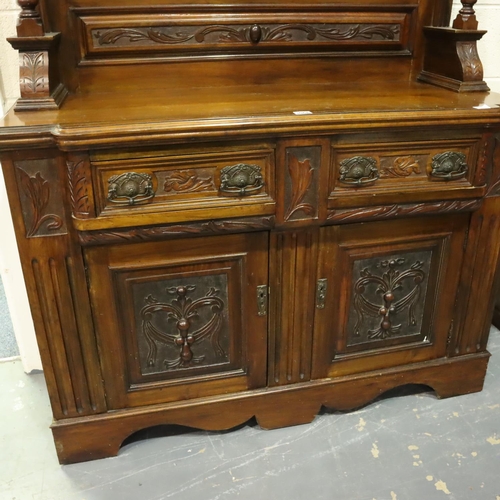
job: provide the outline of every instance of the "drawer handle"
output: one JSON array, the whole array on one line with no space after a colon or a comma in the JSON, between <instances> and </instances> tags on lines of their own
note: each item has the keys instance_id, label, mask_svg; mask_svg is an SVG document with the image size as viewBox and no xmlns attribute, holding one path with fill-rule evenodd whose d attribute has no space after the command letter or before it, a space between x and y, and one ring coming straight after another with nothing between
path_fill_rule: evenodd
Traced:
<instances>
[{"instance_id":1,"label":"drawer handle","mask_svg":"<svg viewBox=\"0 0 500 500\"><path fill-rule=\"evenodd\" d=\"M456 180L465 177L468 170L468 167L465 154L454 152L444 152L434 156L432 160L432 169L430 175L433 177L444 180Z\"/></svg>"},{"instance_id":2,"label":"drawer handle","mask_svg":"<svg viewBox=\"0 0 500 500\"><path fill-rule=\"evenodd\" d=\"M340 163L340 182L353 187L357 187L371 184L379 179L379 172L377 166L377 162L375 158L371 157L356 156L342 161Z\"/></svg>"},{"instance_id":3,"label":"drawer handle","mask_svg":"<svg viewBox=\"0 0 500 500\"><path fill-rule=\"evenodd\" d=\"M143 174L132 172L112 176L108 180L108 200L113 203L121 204L134 205L151 199L156 195L153 189L152 176L148 174Z\"/></svg>"},{"instance_id":4,"label":"drawer handle","mask_svg":"<svg viewBox=\"0 0 500 500\"><path fill-rule=\"evenodd\" d=\"M220 193L229 196L243 196L255 194L261 191L264 185L264 184L260 166L240 163L236 165L224 167L221 171Z\"/></svg>"}]
</instances>

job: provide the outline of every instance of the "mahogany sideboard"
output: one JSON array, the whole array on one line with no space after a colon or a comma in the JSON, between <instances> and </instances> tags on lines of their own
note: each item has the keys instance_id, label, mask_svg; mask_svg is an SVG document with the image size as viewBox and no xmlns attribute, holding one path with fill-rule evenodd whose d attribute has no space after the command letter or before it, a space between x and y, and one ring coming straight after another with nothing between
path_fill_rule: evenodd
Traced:
<instances>
[{"instance_id":1,"label":"mahogany sideboard","mask_svg":"<svg viewBox=\"0 0 500 500\"><path fill-rule=\"evenodd\" d=\"M340 410L360 407L390 388L405 384L425 384L442 398L481 390L488 363L487 340L494 303L500 240L500 96L488 92L476 46L482 35L469 0L450 26L451 1L443 0L331 0L258 2L175 0L18 0L22 9L12 46L19 50L21 98L0 124L0 155L54 418L52 429L61 464L115 455L126 436L151 425L178 424L209 430L229 429L254 417L266 429L312 421L322 406Z\"/></svg>"}]
</instances>

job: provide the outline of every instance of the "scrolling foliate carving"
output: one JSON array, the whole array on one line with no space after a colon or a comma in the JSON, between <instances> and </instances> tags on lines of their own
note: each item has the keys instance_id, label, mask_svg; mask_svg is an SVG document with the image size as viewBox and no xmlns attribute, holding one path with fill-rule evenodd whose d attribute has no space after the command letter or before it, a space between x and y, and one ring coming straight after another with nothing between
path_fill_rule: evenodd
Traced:
<instances>
[{"instance_id":1,"label":"scrolling foliate carving","mask_svg":"<svg viewBox=\"0 0 500 500\"><path fill-rule=\"evenodd\" d=\"M362 208L336 209L329 212L327 220L337 223L347 223L364 220L375 220L397 218L403 216L407 217L438 213L455 213L467 211L473 211L479 208L482 204L482 200L472 199L474 200L459 200L426 203L385 205Z\"/></svg>"},{"instance_id":2,"label":"scrolling foliate carving","mask_svg":"<svg viewBox=\"0 0 500 500\"><path fill-rule=\"evenodd\" d=\"M417 327L417 316L421 322L423 311L423 291L427 288L423 285L428 273L423 270L424 262L416 259L412 264L408 264L406 258L400 257L392 257L386 260L378 261L374 259L364 261L359 273L359 277L354 284L354 294L353 303L356 319L353 329L354 337L364 337L367 341L374 340L382 340L403 334L402 329L402 324L394 324L398 319L397 314L407 312L407 327ZM370 328L374 324L366 320L366 316L381 319L375 321L375 326ZM430 260L430 252L424 252L426 259ZM416 309L418 305L420 309L417 314Z\"/></svg>"},{"instance_id":3,"label":"scrolling foliate carving","mask_svg":"<svg viewBox=\"0 0 500 500\"><path fill-rule=\"evenodd\" d=\"M413 174L419 175L422 171L419 159L412 156L402 156L394 159L392 165L388 166L381 166L380 173L380 177L407 177Z\"/></svg>"},{"instance_id":4,"label":"scrolling foliate carving","mask_svg":"<svg viewBox=\"0 0 500 500\"><path fill-rule=\"evenodd\" d=\"M463 75L464 81L478 81L483 79L483 68L477 49L476 41L471 42L457 42L457 53L462 64Z\"/></svg>"},{"instance_id":5,"label":"scrolling foliate carving","mask_svg":"<svg viewBox=\"0 0 500 500\"><path fill-rule=\"evenodd\" d=\"M259 217L236 219L224 221L210 221L198 223L184 224L177 224L165 226L158 226L130 229L106 231L108 230L85 232L79 232L79 238L82 245L90 246L114 243L138 242L159 240L181 236L198 235L208 235L228 233L233 233L262 230L268 230L274 227L275 221L274 215L267 217Z\"/></svg>"},{"instance_id":6,"label":"scrolling foliate carving","mask_svg":"<svg viewBox=\"0 0 500 500\"><path fill-rule=\"evenodd\" d=\"M327 43L333 41L366 40L399 41L401 30L400 24L349 24L337 23L315 24L291 24L282 25L271 24L235 25L192 26L132 27L128 27L91 30L94 48L109 45L131 46L143 46L159 44L168 45L185 44L189 45L217 43L222 44L235 43L239 44L244 43L309 42L313 41Z\"/></svg>"},{"instance_id":7,"label":"scrolling foliate carving","mask_svg":"<svg viewBox=\"0 0 500 500\"><path fill-rule=\"evenodd\" d=\"M212 177L200 177L195 170L187 169L189 170L182 170L174 171L167 175L164 184L164 191L170 194L199 192L204 191L214 191L216 190L214 182Z\"/></svg>"},{"instance_id":8,"label":"scrolling foliate carving","mask_svg":"<svg viewBox=\"0 0 500 500\"><path fill-rule=\"evenodd\" d=\"M46 230L48 234L53 233L58 234L63 226L63 219L57 214L46 213L49 204L51 192L49 182L43 178L39 171L33 176L31 176L21 168L17 167L18 174L20 183L20 187L28 203L22 203L26 228L26 236L31 237L36 236L44 223L47 223ZM28 204L29 209L26 209Z\"/></svg>"},{"instance_id":9,"label":"scrolling foliate carving","mask_svg":"<svg viewBox=\"0 0 500 500\"><path fill-rule=\"evenodd\" d=\"M170 302L161 302L150 295L145 300L147 305L140 312L142 320L142 332L149 346L147 361L149 367L153 367L157 362L157 343L172 344L179 348L179 357L173 360L165 359L163 363L166 369L187 368L200 363L205 359L204 355L196 356L192 349L195 344L199 343L205 338L209 339L217 359L222 361L228 358L219 341L219 333L222 325L225 302L218 296L219 290L211 287L203 297L194 300L187 296L197 288L193 284L168 288L166 292L176 297ZM160 313L166 314L165 326L168 321L175 322L176 334L164 328L160 328L154 324L153 317ZM192 325L193 319L199 316L199 310L204 308L210 310L212 315L210 319L193 331Z\"/></svg>"}]
</instances>

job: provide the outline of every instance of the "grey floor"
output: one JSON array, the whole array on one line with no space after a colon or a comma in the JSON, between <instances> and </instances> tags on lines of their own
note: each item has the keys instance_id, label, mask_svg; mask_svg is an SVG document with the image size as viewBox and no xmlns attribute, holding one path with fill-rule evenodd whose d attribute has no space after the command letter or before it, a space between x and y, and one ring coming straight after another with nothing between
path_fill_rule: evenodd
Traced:
<instances>
[{"instance_id":1,"label":"grey floor","mask_svg":"<svg viewBox=\"0 0 500 500\"><path fill-rule=\"evenodd\" d=\"M255 425L247 425L230 432L179 431L173 434L149 432L150 438L130 442L123 447L118 457L62 467L58 465L49 427L51 417L43 375L25 375L19 362L0 364L0 500L135 500L192 499L215 500L230 499L275 500L420 500L447 499L500 500L500 332L493 328L489 348L492 356L483 392L439 401L432 393L399 390L360 410L344 414L325 413L317 417L312 424L265 432Z\"/></svg>"},{"instance_id":2,"label":"grey floor","mask_svg":"<svg viewBox=\"0 0 500 500\"><path fill-rule=\"evenodd\" d=\"M15 340L13 328L8 309L3 284L0 276L0 359L13 357L18 355L19 351Z\"/></svg>"}]
</instances>

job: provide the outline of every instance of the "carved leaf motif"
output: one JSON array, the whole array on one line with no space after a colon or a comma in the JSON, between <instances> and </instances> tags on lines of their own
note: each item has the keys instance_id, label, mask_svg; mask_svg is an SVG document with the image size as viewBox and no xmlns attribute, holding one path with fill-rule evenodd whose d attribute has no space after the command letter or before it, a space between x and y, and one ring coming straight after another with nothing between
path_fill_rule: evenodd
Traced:
<instances>
[{"instance_id":1,"label":"carved leaf motif","mask_svg":"<svg viewBox=\"0 0 500 500\"><path fill-rule=\"evenodd\" d=\"M22 64L26 71L22 72L24 83L32 93L36 93L46 86L46 78L44 72L42 71L44 67L44 52L40 52L36 53L24 53Z\"/></svg>"},{"instance_id":2,"label":"carved leaf motif","mask_svg":"<svg viewBox=\"0 0 500 500\"><path fill-rule=\"evenodd\" d=\"M83 214L88 215L90 212L90 205L85 168L85 164L83 160L76 163L68 161L67 165L69 177L69 184L70 196L74 213L77 214Z\"/></svg>"},{"instance_id":3,"label":"carved leaf motif","mask_svg":"<svg viewBox=\"0 0 500 500\"><path fill-rule=\"evenodd\" d=\"M400 31L400 25L384 26L380 25L376 26L368 26L362 27L360 24L343 31L337 28L329 29L316 29L317 33L323 37L333 40L345 40L357 38L361 38L370 39L376 36L389 40L394 40Z\"/></svg>"},{"instance_id":4,"label":"carved leaf motif","mask_svg":"<svg viewBox=\"0 0 500 500\"><path fill-rule=\"evenodd\" d=\"M203 178L198 176L195 170L184 170L182 171L176 171L167 177L164 184L164 188L165 192L170 192L174 191L179 192L195 192L215 190L215 186L212 178L210 177Z\"/></svg>"},{"instance_id":5,"label":"carved leaf motif","mask_svg":"<svg viewBox=\"0 0 500 500\"><path fill-rule=\"evenodd\" d=\"M106 31L102 34L99 30L93 34L97 39L98 45L104 45L115 44L120 40L125 38L132 43L144 40L150 40L156 43L167 44L173 44L186 42L193 38L193 35L185 34L187 33L178 32L171 35L149 27L145 32L138 29L121 28Z\"/></svg>"},{"instance_id":6,"label":"carved leaf motif","mask_svg":"<svg viewBox=\"0 0 500 500\"><path fill-rule=\"evenodd\" d=\"M465 81L478 81L483 79L483 68L477 49L476 42L460 42L457 47L457 52L462 63L463 72Z\"/></svg>"},{"instance_id":7,"label":"carved leaf motif","mask_svg":"<svg viewBox=\"0 0 500 500\"><path fill-rule=\"evenodd\" d=\"M304 199L312 182L314 173L314 169L310 164L310 160L299 161L296 156L290 155L288 161L288 170L290 175L292 187L292 195L286 215L284 220L289 220L292 215L298 211L302 211L309 216L313 216L315 211L313 206L307 203L303 203L303 199Z\"/></svg>"},{"instance_id":8,"label":"carved leaf motif","mask_svg":"<svg viewBox=\"0 0 500 500\"><path fill-rule=\"evenodd\" d=\"M32 213L31 225L26 228L27 237L34 236L44 222L50 221L47 226L47 230L56 230L62 227L63 222L61 218L54 214L44 214L50 198L50 185L41 175L38 171L34 177L30 177L25 171L18 167L21 188L26 196L29 200Z\"/></svg>"}]
</instances>

